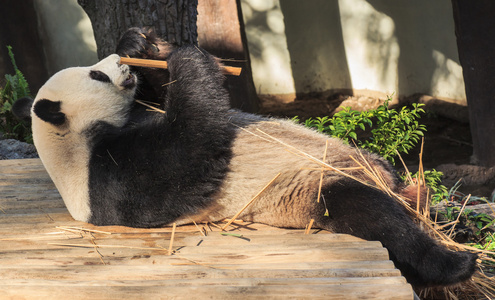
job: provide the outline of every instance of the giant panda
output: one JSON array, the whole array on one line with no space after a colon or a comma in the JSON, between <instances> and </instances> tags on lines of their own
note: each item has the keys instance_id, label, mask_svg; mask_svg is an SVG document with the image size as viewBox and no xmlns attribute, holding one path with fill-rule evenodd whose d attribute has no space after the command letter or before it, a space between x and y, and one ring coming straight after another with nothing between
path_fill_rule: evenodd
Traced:
<instances>
[{"instance_id":1,"label":"giant panda","mask_svg":"<svg viewBox=\"0 0 495 300\"><path fill-rule=\"evenodd\" d=\"M224 78L217 60L198 46L187 46L175 49L144 29L132 28L125 33L115 53L92 66L69 68L58 72L45 83L34 100L23 98L15 103L13 110L20 118L31 117L34 142L42 161L74 219L98 225L120 225L145 228L193 222L216 221L231 217L270 181L276 178L238 218L243 220L290 228L304 228L313 218L315 227L339 233L346 233L369 240L378 240L388 249L391 259L410 283L417 287L450 285L469 279L475 271L477 255L471 253L450 251L436 242L416 226L401 204L383 191L359 181L366 179L354 159L376 170L393 191L400 193L402 188L389 164L378 156L355 148L287 120L264 117L230 109L228 96L223 86ZM143 58L168 60L168 70L140 69L140 80L127 65L119 64L119 55ZM166 113L148 111L134 101L137 94L141 97L152 96ZM325 163L342 171L325 171L321 184L321 196L318 200L323 155L327 149Z\"/></svg>"}]
</instances>

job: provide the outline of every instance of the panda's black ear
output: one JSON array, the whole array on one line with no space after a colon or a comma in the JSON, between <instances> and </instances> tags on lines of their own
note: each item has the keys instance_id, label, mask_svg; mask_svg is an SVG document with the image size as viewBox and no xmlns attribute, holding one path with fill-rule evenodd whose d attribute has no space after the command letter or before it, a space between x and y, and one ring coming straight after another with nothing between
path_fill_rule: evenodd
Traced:
<instances>
[{"instance_id":1,"label":"panda's black ear","mask_svg":"<svg viewBox=\"0 0 495 300\"><path fill-rule=\"evenodd\" d=\"M42 99L37 101L34 105L34 109L33 110L36 115L41 119L46 122L48 122L54 125L60 125L64 124L66 119L65 114L60 111L61 101L53 101L46 99Z\"/></svg>"},{"instance_id":2,"label":"panda's black ear","mask_svg":"<svg viewBox=\"0 0 495 300\"><path fill-rule=\"evenodd\" d=\"M24 98L17 99L14 103L12 107L12 113L19 119L25 122L30 122L31 118L30 114L32 105L33 105L33 99L28 97L22 97Z\"/></svg>"}]
</instances>

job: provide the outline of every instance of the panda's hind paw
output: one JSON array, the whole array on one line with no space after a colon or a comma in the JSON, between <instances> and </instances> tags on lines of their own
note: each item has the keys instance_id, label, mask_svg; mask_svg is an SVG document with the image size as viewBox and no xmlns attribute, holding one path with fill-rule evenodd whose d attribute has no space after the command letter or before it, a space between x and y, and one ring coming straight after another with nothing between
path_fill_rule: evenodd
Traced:
<instances>
[{"instance_id":1,"label":"panda's hind paw","mask_svg":"<svg viewBox=\"0 0 495 300\"><path fill-rule=\"evenodd\" d=\"M151 59L158 60L166 60L170 53L174 50L174 46L159 38L152 29L134 27L127 30L120 39L117 46L116 53L120 56L135 58Z\"/></svg>"},{"instance_id":2,"label":"panda's hind paw","mask_svg":"<svg viewBox=\"0 0 495 300\"><path fill-rule=\"evenodd\" d=\"M422 264L417 270L418 272L410 282L414 285L422 287L435 286L444 286L453 285L464 281L470 279L477 269L477 265L476 261L478 257L476 254L468 252L454 252L439 246L434 246L422 259Z\"/></svg>"}]
</instances>

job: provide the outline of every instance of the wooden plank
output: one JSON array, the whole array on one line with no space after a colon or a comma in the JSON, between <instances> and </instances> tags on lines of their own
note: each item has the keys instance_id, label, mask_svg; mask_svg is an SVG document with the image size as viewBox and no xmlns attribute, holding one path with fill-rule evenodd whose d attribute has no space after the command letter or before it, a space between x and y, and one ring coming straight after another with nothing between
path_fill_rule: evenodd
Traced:
<instances>
[{"instance_id":1,"label":"wooden plank","mask_svg":"<svg viewBox=\"0 0 495 300\"><path fill-rule=\"evenodd\" d=\"M3 280L1 285L14 286L22 285L45 286L112 286L141 287L162 286L166 287L179 286L185 287L198 286L210 286L214 285L229 286L264 286L279 285L283 286L300 285L345 285L368 284L401 284L405 283L405 279L401 277L383 277L347 278L277 278L253 277L251 278L210 278L188 279L147 280L102 280L66 280L60 281L32 279L13 279Z\"/></svg>"},{"instance_id":2,"label":"wooden plank","mask_svg":"<svg viewBox=\"0 0 495 300\"><path fill-rule=\"evenodd\" d=\"M36 158L31 158L33 159L22 159L2 160L0 163L0 171L3 168L13 167L18 168L27 168L43 166L41 160Z\"/></svg>"},{"instance_id":3,"label":"wooden plank","mask_svg":"<svg viewBox=\"0 0 495 300\"><path fill-rule=\"evenodd\" d=\"M92 285L82 286L45 286L42 281L37 285L0 285L0 291L6 298L13 298L20 294L25 295L29 298L44 299L67 299L68 294L73 299L123 299L137 297L144 299L157 299L161 298L180 299L259 299L263 298L280 299L304 299L308 298L319 299L413 299L411 288L403 284L359 284L337 285L308 285L276 286L186 286L147 286L143 287L123 286L96 286Z\"/></svg>"},{"instance_id":4,"label":"wooden plank","mask_svg":"<svg viewBox=\"0 0 495 300\"><path fill-rule=\"evenodd\" d=\"M228 244L219 246L202 244L196 245L187 243L187 238L176 237L173 244L175 249L182 254L189 253L218 253L216 254L236 252L240 249L244 253L258 252L261 247L264 251L276 251L281 249L293 251L307 249L310 244L313 249L330 250L343 250L352 248L361 249L383 249L380 242L371 242L365 241L332 243L321 241L313 242L311 239L305 240L307 244L303 244L299 241L293 240L289 243L285 242L272 243L260 246L260 244L247 242L240 247L240 244ZM0 246L0 250L12 250L16 251L34 249L48 249L61 246L56 246L53 244L76 245L92 245L91 241L95 242L99 247L106 248L125 246L130 247L157 247L157 242L162 245L170 243L170 238L165 236L161 237L159 241L152 237L142 236L136 239L132 238L123 238L117 239L110 236L98 235L103 238L82 238L76 234L68 233L66 234L56 234L38 236L31 239L21 239L0 237L0 241L8 241L8 245L4 245Z\"/></svg>"},{"instance_id":5,"label":"wooden plank","mask_svg":"<svg viewBox=\"0 0 495 300\"><path fill-rule=\"evenodd\" d=\"M400 271L396 269L391 261L373 261L353 262L310 262L302 263L298 262L238 265L223 264L216 268L209 269L206 273L205 267L197 265L162 265L158 267L151 267L147 265L84 265L80 266L70 265L61 266L47 265L0 265L0 280L14 279L21 279L100 280L163 280L187 278L191 279L198 278L249 278L254 277L277 278L319 278L392 277L400 276Z\"/></svg>"},{"instance_id":6,"label":"wooden plank","mask_svg":"<svg viewBox=\"0 0 495 300\"><path fill-rule=\"evenodd\" d=\"M349 235L324 233L304 235L302 230L287 230L264 225L238 221L227 229L241 236L223 235L218 226L201 224L177 227L174 239L175 255L166 255L171 236L171 227L144 229L117 226L97 226L73 220L67 211L60 196L38 160L17 161L0 162L0 205L4 210L0 217L0 298L66 299L68 294L73 299L124 299L169 297L174 298L224 298L257 299L261 297L278 298L377 299L412 299L412 290L390 260L387 252L379 242L369 242ZM208 236L201 236L198 227L207 229ZM69 231L64 226L76 227Z\"/></svg>"},{"instance_id":7,"label":"wooden plank","mask_svg":"<svg viewBox=\"0 0 495 300\"><path fill-rule=\"evenodd\" d=\"M240 248L238 253L211 254L195 253L168 257L165 244L163 250L151 249L105 248L97 248L105 263L122 265L131 264L198 264L213 267L217 264L242 264L265 263L281 263L290 261L307 262L356 261L381 260L388 260L388 252L382 248L374 248L363 250L358 248L340 249L336 251L328 251L317 249L309 249L294 251L264 251L260 248L261 253L243 253ZM10 250L0 252L0 264L45 264L57 261L70 262L70 264L89 264L94 263L94 258L100 260L95 248L60 247L51 249L39 250Z\"/></svg>"},{"instance_id":8,"label":"wooden plank","mask_svg":"<svg viewBox=\"0 0 495 300\"><path fill-rule=\"evenodd\" d=\"M60 199L54 199L50 197L43 199L32 199L37 201L21 199L23 200L16 199L16 201L7 201L0 196L0 205L5 212L6 215L12 214L12 211L22 211L20 210L28 211L32 211L36 209L43 209L45 212L50 211L53 209L65 209L65 203Z\"/></svg>"},{"instance_id":9,"label":"wooden plank","mask_svg":"<svg viewBox=\"0 0 495 300\"><path fill-rule=\"evenodd\" d=\"M399 270L387 269L369 269L364 268L358 269L316 269L312 270L290 269L273 269L268 266L264 268L252 269L213 269L210 271L203 268L199 268L195 267L192 269L181 267L167 268L158 270L157 268L139 268L140 266L132 266L132 268L124 269L106 265L104 266L83 266L63 268L63 273L60 268L51 272L44 273L38 268L37 272L34 272L30 269L26 269L27 274L16 272L8 272L2 276L2 281L0 284L4 284L8 280L42 280L85 281L98 280L103 282L107 281L115 281L119 280L124 281L164 280L168 281L173 280L193 280L222 279L229 280L249 278L263 278L281 281L282 280L292 281L305 278L329 280L333 278L333 282L344 282L349 279L366 278L395 278L395 281L405 283L405 279L400 276ZM84 267L91 267L88 273L80 270ZM118 276L116 271L126 271L125 275ZM71 271L75 273L68 273Z\"/></svg>"}]
</instances>

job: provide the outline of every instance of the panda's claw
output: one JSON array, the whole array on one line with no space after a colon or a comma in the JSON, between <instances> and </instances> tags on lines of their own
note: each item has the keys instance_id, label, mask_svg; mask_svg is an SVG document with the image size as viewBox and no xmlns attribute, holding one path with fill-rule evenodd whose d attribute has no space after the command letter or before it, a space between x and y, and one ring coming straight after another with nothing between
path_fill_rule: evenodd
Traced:
<instances>
[{"instance_id":1,"label":"panda's claw","mask_svg":"<svg viewBox=\"0 0 495 300\"><path fill-rule=\"evenodd\" d=\"M152 43L154 44L150 44L154 47L155 52L160 52L160 49L159 48L156 44Z\"/></svg>"}]
</instances>

